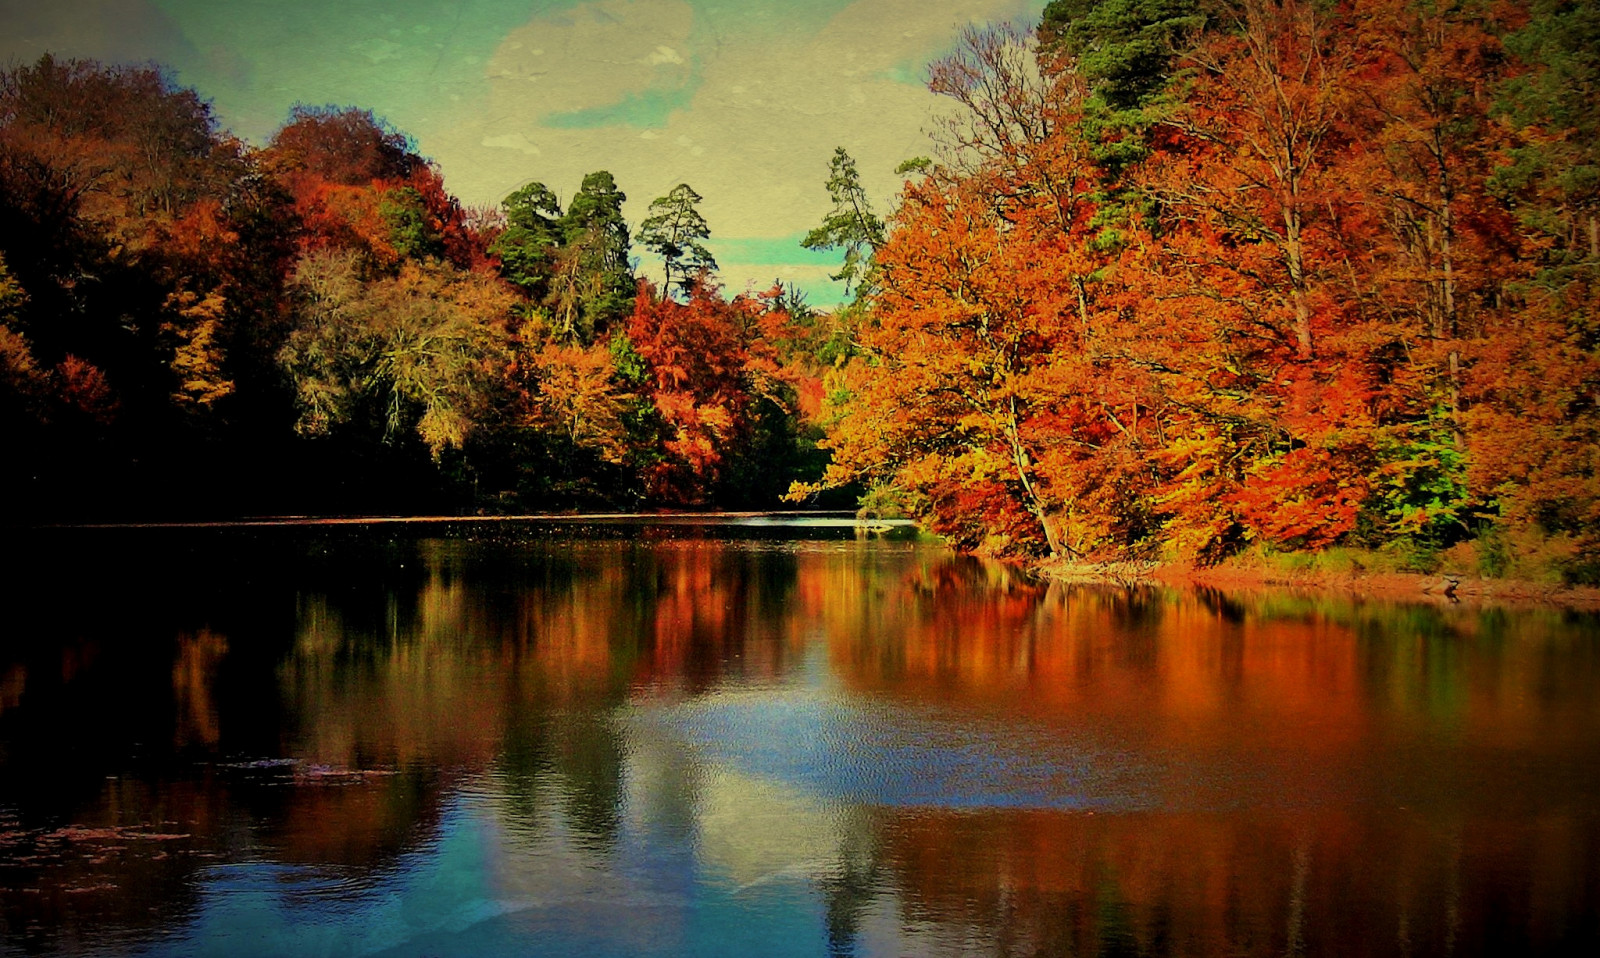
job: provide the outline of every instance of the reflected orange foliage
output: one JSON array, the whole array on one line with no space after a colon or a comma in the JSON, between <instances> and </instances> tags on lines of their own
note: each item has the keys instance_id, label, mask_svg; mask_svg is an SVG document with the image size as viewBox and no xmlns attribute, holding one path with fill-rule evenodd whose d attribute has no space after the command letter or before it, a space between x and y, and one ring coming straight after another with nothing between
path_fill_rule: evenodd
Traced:
<instances>
[{"instance_id":1,"label":"reflected orange foliage","mask_svg":"<svg viewBox=\"0 0 1600 958\"><path fill-rule=\"evenodd\" d=\"M1455 817L1428 827L1355 814L1275 815L1250 819L1220 815L1106 816L1059 812L1007 812L981 816L920 813L893 816L880 834L908 918L951 929L981 929L1029 953L1094 954L1116 945L1151 953L1224 954L1272 955L1304 951L1359 955L1448 951L1455 942L1483 941L1495 912L1493 887L1471 880L1477 867L1514 858L1518 870L1552 876L1584 870L1581 851L1597 838L1591 824L1567 815L1531 824ZM1525 934L1541 947L1555 947L1567 937L1563 916L1551 911L1529 916Z\"/></svg>"},{"instance_id":2,"label":"reflected orange foliage","mask_svg":"<svg viewBox=\"0 0 1600 958\"><path fill-rule=\"evenodd\" d=\"M488 788L496 821L518 830L559 818L587 843L617 841L625 803L644 797L627 814L694 822L701 767L657 731L638 732L630 722L731 694L743 702L810 694L996 735L972 746L1000 769L1058 768L1064 757L1086 756L1088 782L1056 781L1037 808L854 803L838 817L798 798L821 845L837 839L866 884L817 865L817 894L890 912L908 934L967 935L1047 953L1093 952L1114 941L1158 952L1181 940L1199 954L1327 952L1389 954L1395 943L1369 929L1404 929L1419 950L1488 933L1504 890L1543 882L1538 913L1515 919L1535 943L1562 941L1564 921L1586 910L1584 872L1597 836L1586 803L1587 771L1569 765L1593 741L1600 652L1582 626L1560 617L1296 598L1046 585L1010 567L898 542L750 544L642 537L499 544L438 540L417 544L371 588L294 593L294 641L258 676L287 719L270 723L293 762L231 763L241 720L219 685L225 664L250 647L211 628L179 631L157 679L170 683L174 746L215 757L200 780L95 779L71 835L0 832L0 848L43 848L45 893L119 914L106 875L134 876L170 898L205 854L235 847L242 833L271 861L386 869L436 829L451 795ZM0 671L0 705L10 723L57 679L11 668ZM105 649L92 640L60 648L60 684L93 683ZM163 821L186 822L180 837L149 838ZM776 796L803 795L791 782L760 780Z\"/></svg>"}]
</instances>

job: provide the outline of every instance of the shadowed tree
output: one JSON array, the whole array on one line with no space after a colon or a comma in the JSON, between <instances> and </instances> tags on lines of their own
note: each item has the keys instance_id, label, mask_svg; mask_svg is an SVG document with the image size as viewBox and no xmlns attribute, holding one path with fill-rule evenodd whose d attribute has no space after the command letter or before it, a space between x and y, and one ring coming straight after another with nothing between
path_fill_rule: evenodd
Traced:
<instances>
[{"instance_id":1,"label":"shadowed tree","mask_svg":"<svg viewBox=\"0 0 1600 958\"><path fill-rule=\"evenodd\" d=\"M1516 203L1527 225L1554 239L1540 283L1555 289L1577 272L1594 281L1600 268L1600 5L1590 0L1537 0L1530 23L1504 38L1505 46L1533 68L1503 84L1497 109L1525 132L1525 141L1510 151L1510 161L1499 175L1502 188L1534 194Z\"/></svg>"},{"instance_id":2,"label":"shadowed tree","mask_svg":"<svg viewBox=\"0 0 1600 958\"><path fill-rule=\"evenodd\" d=\"M375 116L371 110L330 105L316 106L297 104L291 109L289 122L272 137L271 148L280 164L312 173L330 182L348 186L363 185L376 180L398 180L409 176L424 162L415 153L410 139Z\"/></svg>"},{"instance_id":3,"label":"shadowed tree","mask_svg":"<svg viewBox=\"0 0 1600 958\"><path fill-rule=\"evenodd\" d=\"M300 324L279 354L280 364L295 383L301 411L298 431L317 436L346 425L378 431L388 443L402 440L412 433L437 458L446 447L458 447L472 430L495 368L503 359L511 294L492 277L460 271L442 263L406 264L397 277L362 283L356 255L348 252L314 252L301 260L293 281L301 299Z\"/></svg>"}]
</instances>

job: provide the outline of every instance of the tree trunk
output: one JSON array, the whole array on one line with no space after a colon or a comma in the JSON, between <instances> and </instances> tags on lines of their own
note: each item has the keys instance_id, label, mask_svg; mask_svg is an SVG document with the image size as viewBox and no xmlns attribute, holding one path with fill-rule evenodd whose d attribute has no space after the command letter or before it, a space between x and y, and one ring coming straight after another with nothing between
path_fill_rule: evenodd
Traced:
<instances>
[{"instance_id":1,"label":"tree trunk","mask_svg":"<svg viewBox=\"0 0 1600 958\"><path fill-rule=\"evenodd\" d=\"M1004 433L1012 453L1012 458L1025 498L1025 505L1038 523L1044 535L1051 559L1060 556L1063 551L1057 531L1049 520L1048 515L1030 477L1031 460L1020 439L1015 397L1009 397Z\"/></svg>"},{"instance_id":2,"label":"tree trunk","mask_svg":"<svg viewBox=\"0 0 1600 958\"><path fill-rule=\"evenodd\" d=\"M1081 330L1082 347L1086 352L1089 347L1089 329L1088 312L1084 279L1081 275L1075 275L1073 280L1077 297L1077 304Z\"/></svg>"},{"instance_id":3,"label":"tree trunk","mask_svg":"<svg viewBox=\"0 0 1600 958\"><path fill-rule=\"evenodd\" d=\"M1310 360L1313 356L1313 344L1311 326L1311 312L1306 287L1301 218L1298 211L1291 206L1284 211L1286 233L1285 258L1291 285L1291 298L1295 315L1294 329L1299 357L1303 360Z\"/></svg>"},{"instance_id":4,"label":"tree trunk","mask_svg":"<svg viewBox=\"0 0 1600 958\"><path fill-rule=\"evenodd\" d=\"M1441 217L1441 254L1443 279L1441 291L1443 328L1440 332L1453 343L1448 356L1448 371L1450 412L1454 445L1459 449L1464 448L1464 436L1460 420L1460 366L1459 353L1453 344L1459 333L1456 303L1456 283L1453 259L1453 233L1454 225L1451 186L1441 150L1439 185L1442 202Z\"/></svg>"}]
</instances>

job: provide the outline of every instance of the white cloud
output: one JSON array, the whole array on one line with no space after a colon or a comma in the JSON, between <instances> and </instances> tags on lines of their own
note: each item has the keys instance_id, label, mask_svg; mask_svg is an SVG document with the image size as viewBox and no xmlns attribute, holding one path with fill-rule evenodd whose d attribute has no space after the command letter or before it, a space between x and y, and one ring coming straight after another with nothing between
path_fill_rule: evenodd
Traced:
<instances>
[{"instance_id":1,"label":"white cloud","mask_svg":"<svg viewBox=\"0 0 1600 958\"><path fill-rule=\"evenodd\" d=\"M652 65L675 64L684 64L684 59L670 47L664 46L657 46L655 50L645 58L645 62Z\"/></svg>"},{"instance_id":2,"label":"white cloud","mask_svg":"<svg viewBox=\"0 0 1600 958\"><path fill-rule=\"evenodd\" d=\"M542 151L539 147L527 139L523 133L513 133L496 136L487 136L482 139L481 145L492 148L515 150L528 155L540 155Z\"/></svg>"}]
</instances>

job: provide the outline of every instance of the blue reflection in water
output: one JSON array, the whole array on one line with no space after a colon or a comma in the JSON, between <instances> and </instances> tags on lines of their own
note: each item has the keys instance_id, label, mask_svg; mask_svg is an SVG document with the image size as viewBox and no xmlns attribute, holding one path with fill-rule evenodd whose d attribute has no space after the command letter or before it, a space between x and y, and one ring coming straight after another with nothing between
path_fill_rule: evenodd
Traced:
<instances>
[{"instance_id":1,"label":"blue reflection in water","mask_svg":"<svg viewBox=\"0 0 1600 958\"><path fill-rule=\"evenodd\" d=\"M204 875L199 913L182 941L167 941L147 949L142 953L174 956L299 955L364 955L381 953L414 940L419 935L462 931L505 912L507 904L492 900L486 881L487 831L480 804L458 798L446 812L435 839L403 857L396 869L355 883L330 870L247 861L216 867Z\"/></svg>"},{"instance_id":2,"label":"blue reflection in water","mask_svg":"<svg viewBox=\"0 0 1600 958\"><path fill-rule=\"evenodd\" d=\"M958 720L928 711L793 692L720 694L635 719L674 731L701 757L753 776L776 780L826 800L876 806L966 808L1146 809L1159 804L1151 785L1163 771L1146 758L1084 742L1038 741L1025 729Z\"/></svg>"},{"instance_id":3,"label":"blue reflection in water","mask_svg":"<svg viewBox=\"0 0 1600 958\"><path fill-rule=\"evenodd\" d=\"M825 955L825 906L814 880L822 864L805 859L749 882L720 873L701 853L708 826L691 820L705 809L689 808L687 823L648 805L655 783L635 782L642 806L630 810L616 846L607 851L587 846L559 824L544 835L524 835L507 828L494 783L483 782L458 792L448 803L433 839L402 857L395 867L356 883L327 870L249 862L213 868L204 879L198 913L183 937L148 946L140 954L184 956L392 955ZM658 763L696 768L702 780L726 772L813 801L830 819L862 807L1139 809L1158 802L1148 784L1155 767L1121 752L1059 741L1046 748L1025 734L939 713L843 697L826 688L789 687L724 692L685 702L627 707L616 718L633 756L631 775L641 778L641 752Z\"/></svg>"},{"instance_id":4,"label":"blue reflection in water","mask_svg":"<svg viewBox=\"0 0 1600 958\"><path fill-rule=\"evenodd\" d=\"M132 954L158 956L451 956L549 955L557 956L704 955L819 955L827 951L818 931L823 908L807 884L791 881L744 892L674 872L688 848L669 849L662 855L623 853L624 862L588 861L589 878L571 882L570 862L540 860L572 856L572 848L538 848L506 840L490 797L463 792L457 796L438 827L437 838L406 857L390 873L357 885L325 870L247 861L215 868L205 877L199 913L183 935L147 945ZM517 871L548 874L550 880L530 894L526 884L511 894L494 877Z\"/></svg>"}]
</instances>

